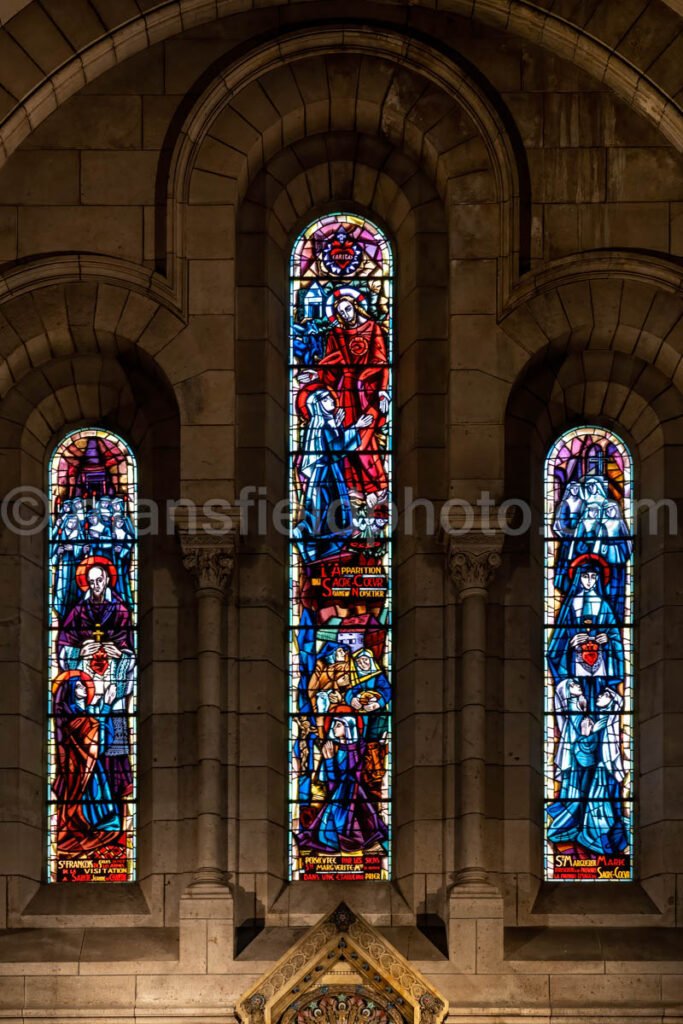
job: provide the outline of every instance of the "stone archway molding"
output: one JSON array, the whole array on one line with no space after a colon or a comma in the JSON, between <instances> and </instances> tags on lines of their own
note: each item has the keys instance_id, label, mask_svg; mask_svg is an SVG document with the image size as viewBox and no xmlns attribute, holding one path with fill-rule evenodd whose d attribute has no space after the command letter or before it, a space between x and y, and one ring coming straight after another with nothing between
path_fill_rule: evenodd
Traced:
<instances>
[{"instance_id":1,"label":"stone archway molding","mask_svg":"<svg viewBox=\"0 0 683 1024\"><path fill-rule=\"evenodd\" d=\"M604 277L617 277L638 281L668 293L683 295L683 269L680 264L666 258L630 250L609 249L588 251L569 255L544 264L540 270L524 275L513 289L502 312L501 321L536 296L574 282Z\"/></svg>"},{"instance_id":2,"label":"stone archway molding","mask_svg":"<svg viewBox=\"0 0 683 1024\"><path fill-rule=\"evenodd\" d=\"M117 351L122 341L138 347L155 361L170 382L174 376L164 366L165 350L188 325L163 279L144 267L118 258L95 254L57 253L15 264L0 275L0 397L4 396L31 371L59 357L85 353Z\"/></svg>"},{"instance_id":3,"label":"stone archway molding","mask_svg":"<svg viewBox=\"0 0 683 1024\"><path fill-rule=\"evenodd\" d=\"M310 930L260 979L242 997L236 1007L237 1015L242 1024L277 1024L286 1011L319 989L325 976L341 960L358 976L364 988L378 996L379 1000L396 1011L405 1020L420 1024L442 1024L448 1010L448 1004L412 964L382 936L380 932L354 913L346 904L342 903Z\"/></svg>"},{"instance_id":4,"label":"stone archway molding","mask_svg":"<svg viewBox=\"0 0 683 1024\"><path fill-rule=\"evenodd\" d=\"M522 169L502 113L488 94L455 59L456 55L447 56L396 28L351 25L330 23L323 26L293 30L250 51L218 73L190 110L179 133L169 164L166 211L166 263L168 278L182 306L186 300L184 290L186 283L179 266L184 255L184 209L189 200L191 178L201 145L219 116L240 92L269 72L292 63L340 52L386 59L418 75L441 91L467 115L485 145L494 181L500 213L501 251L501 301L517 278L520 247L520 206ZM251 179L260 167L250 166Z\"/></svg>"},{"instance_id":5,"label":"stone archway molding","mask_svg":"<svg viewBox=\"0 0 683 1024\"><path fill-rule=\"evenodd\" d=\"M601 40L561 17L526 0L443 0L441 9L516 35L574 64L604 83L657 127L676 148L683 149L683 112L673 98L644 72ZM152 9L131 18L109 32L93 40L45 76L12 108L0 125L0 165L38 125L64 101L115 65L155 44L187 30L230 15L243 7L237 0L166 0ZM434 6L430 0L417 0L429 7ZM285 0L271 0L274 6Z\"/></svg>"}]
</instances>

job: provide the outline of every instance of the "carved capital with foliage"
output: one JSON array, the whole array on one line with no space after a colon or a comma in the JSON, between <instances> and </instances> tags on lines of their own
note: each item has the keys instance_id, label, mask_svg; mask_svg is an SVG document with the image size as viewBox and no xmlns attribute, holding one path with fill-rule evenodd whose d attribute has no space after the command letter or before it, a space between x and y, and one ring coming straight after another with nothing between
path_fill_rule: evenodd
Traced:
<instances>
[{"instance_id":1,"label":"carved capital with foliage","mask_svg":"<svg viewBox=\"0 0 683 1024\"><path fill-rule=\"evenodd\" d=\"M229 534L218 537L213 537L198 533L181 531L179 535L183 554L183 565L192 575L198 590L210 589L224 592L228 587L232 578L235 560L235 537Z\"/></svg>"},{"instance_id":2,"label":"carved capital with foliage","mask_svg":"<svg viewBox=\"0 0 683 1024\"><path fill-rule=\"evenodd\" d=\"M487 590L502 562L498 546L483 547L476 544L467 544L463 538L459 538L450 542L447 551L447 571L458 593L462 595L465 591L473 589Z\"/></svg>"}]
</instances>

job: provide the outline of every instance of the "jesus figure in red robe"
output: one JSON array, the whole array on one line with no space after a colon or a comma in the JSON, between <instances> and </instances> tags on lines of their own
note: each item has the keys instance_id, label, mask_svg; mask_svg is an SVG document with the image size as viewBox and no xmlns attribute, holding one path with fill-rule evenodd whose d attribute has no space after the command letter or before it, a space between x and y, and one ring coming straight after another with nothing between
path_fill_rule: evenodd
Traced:
<instances>
[{"instance_id":1,"label":"jesus figure in red robe","mask_svg":"<svg viewBox=\"0 0 683 1024\"><path fill-rule=\"evenodd\" d=\"M369 509L387 500L388 486L384 463L378 442L378 433L385 423L390 401L387 389L389 376L385 331L378 323L370 318L360 303L343 294L334 302L335 322L328 335L325 355L320 359L316 371L304 371L299 376L302 387L297 398L297 406L304 420L308 415L306 403L309 394L322 384L336 393L344 427L351 427L363 416L372 415L371 424L360 431L360 442L356 451L345 458L343 469L349 491L352 496L365 498Z\"/></svg>"}]
</instances>

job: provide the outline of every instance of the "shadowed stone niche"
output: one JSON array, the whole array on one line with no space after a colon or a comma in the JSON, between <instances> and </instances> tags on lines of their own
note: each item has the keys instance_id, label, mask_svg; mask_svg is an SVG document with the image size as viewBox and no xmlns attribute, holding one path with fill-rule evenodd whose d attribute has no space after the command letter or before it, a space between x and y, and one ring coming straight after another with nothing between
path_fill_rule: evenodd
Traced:
<instances>
[{"instance_id":1,"label":"shadowed stone niche","mask_svg":"<svg viewBox=\"0 0 683 1024\"><path fill-rule=\"evenodd\" d=\"M304 936L246 993L237 1005L237 1017L244 1024L361 1024L442 1024L448 1009L447 1004L410 962L375 929L342 903Z\"/></svg>"}]
</instances>

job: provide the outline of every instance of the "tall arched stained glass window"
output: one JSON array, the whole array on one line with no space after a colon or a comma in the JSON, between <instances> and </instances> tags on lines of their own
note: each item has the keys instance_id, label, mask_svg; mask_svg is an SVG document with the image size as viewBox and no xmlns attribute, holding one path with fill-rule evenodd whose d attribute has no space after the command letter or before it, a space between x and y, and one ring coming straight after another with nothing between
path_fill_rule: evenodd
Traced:
<instances>
[{"instance_id":1,"label":"tall arched stained glass window","mask_svg":"<svg viewBox=\"0 0 683 1024\"><path fill-rule=\"evenodd\" d=\"M585 426L566 431L550 449L545 466L545 874L549 881L630 881L633 877L632 765L633 761L633 547L634 523L631 455L620 437L601 427Z\"/></svg>"},{"instance_id":2,"label":"tall arched stained glass window","mask_svg":"<svg viewBox=\"0 0 683 1024\"><path fill-rule=\"evenodd\" d=\"M55 449L49 467L50 509L49 541L48 858L48 881L131 881L135 874L136 696L137 660L138 556L136 533L137 490L135 458L123 439L104 429L86 428L71 432Z\"/></svg>"},{"instance_id":3,"label":"tall arched stained glass window","mask_svg":"<svg viewBox=\"0 0 683 1024\"><path fill-rule=\"evenodd\" d=\"M388 879L391 871L391 576L392 370L393 270L391 245L376 225L350 213L336 213L317 219L304 230L294 245L290 266L289 479L292 510L289 565L290 879Z\"/></svg>"}]
</instances>

